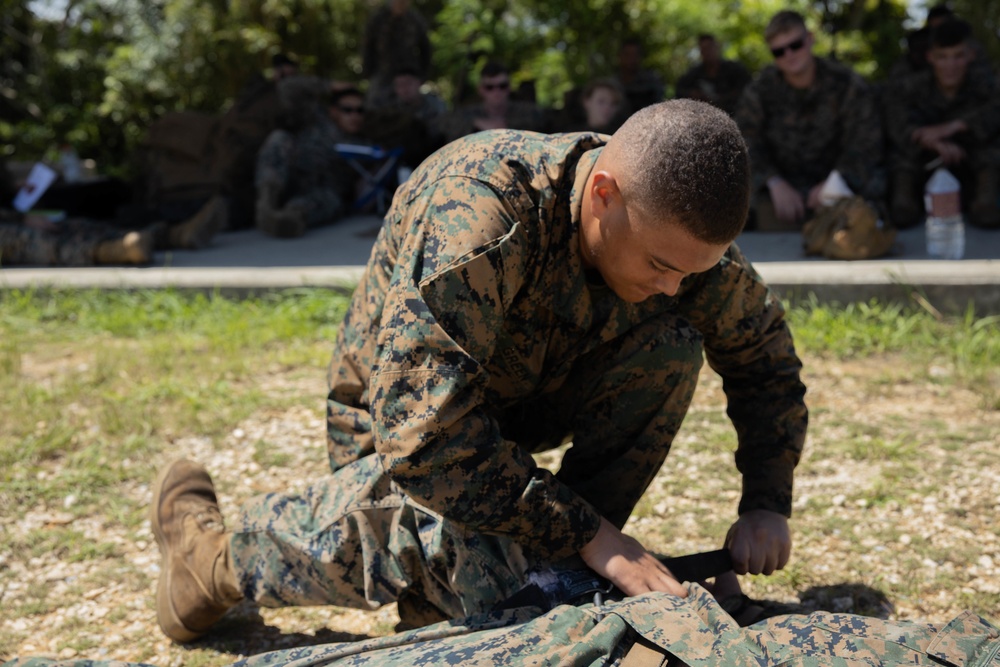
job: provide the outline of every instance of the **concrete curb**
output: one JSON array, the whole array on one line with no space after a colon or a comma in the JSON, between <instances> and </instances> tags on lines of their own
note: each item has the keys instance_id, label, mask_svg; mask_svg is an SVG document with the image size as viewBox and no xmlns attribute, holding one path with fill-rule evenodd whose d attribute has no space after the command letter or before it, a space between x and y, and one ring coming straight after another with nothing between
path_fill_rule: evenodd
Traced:
<instances>
[{"instance_id":1,"label":"concrete curb","mask_svg":"<svg viewBox=\"0 0 1000 667\"><path fill-rule=\"evenodd\" d=\"M73 269L60 269L42 268L0 272L0 289L124 289L167 289L247 293L305 287L328 287L351 290L364 270L359 266L340 267L260 267L172 268L155 267L143 268L111 267L93 267Z\"/></svg>"},{"instance_id":2,"label":"concrete curb","mask_svg":"<svg viewBox=\"0 0 1000 667\"><path fill-rule=\"evenodd\" d=\"M796 304L813 299L821 303L848 304L873 300L912 305L917 302L929 309L952 314L965 312L971 304L977 314L1000 314L1000 260L971 260L955 261L908 260L904 261L830 262L763 262L755 264L756 269L778 294ZM218 292L226 294L242 295L305 287L324 287L350 291L363 272L362 266L304 266L300 267L232 267L196 268L160 267L138 268L103 267L72 269L43 268L0 271L0 289L168 289Z\"/></svg>"},{"instance_id":3,"label":"concrete curb","mask_svg":"<svg viewBox=\"0 0 1000 667\"><path fill-rule=\"evenodd\" d=\"M979 315L1000 314L1000 260L965 260L959 261L907 260L902 261L834 262L768 262L755 265L759 273L778 294L793 303L802 303L813 299L820 303L864 303L874 299L884 303L915 304L945 314L961 314L971 307Z\"/></svg>"}]
</instances>

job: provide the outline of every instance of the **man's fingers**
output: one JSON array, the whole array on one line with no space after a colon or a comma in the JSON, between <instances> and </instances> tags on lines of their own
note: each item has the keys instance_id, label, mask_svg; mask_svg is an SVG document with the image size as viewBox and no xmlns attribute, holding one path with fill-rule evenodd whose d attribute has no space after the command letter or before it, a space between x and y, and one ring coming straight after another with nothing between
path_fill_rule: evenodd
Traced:
<instances>
[{"instance_id":1,"label":"man's fingers","mask_svg":"<svg viewBox=\"0 0 1000 667\"><path fill-rule=\"evenodd\" d=\"M788 541L784 543L783 542L779 555L777 567L778 570L784 569L790 559L791 547L791 542Z\"/></svg>"},{"instance_id":2,"label":"man's fingers","mask_svg":"<svg viewBox=\"0 0 1000 667\"><path fill-rule=\"evenodd\" d=\"M688 596L688 592L686 588L672 577L666 577L661 580L662 587L657 589L661 592L665 592L683 598Z\"/></svg>"},{"instance_id":3,"label":"man's fingers","mask_svg":"<svg viewBox=\"0 0 1000 667\"><path fill-rule=\"evenodd\" d=\"M737 539L730 544L728 540L733 569L737 574L747 574L750 567L750 551L749 544L744 540Z\"/></svg>"}]
</instances>

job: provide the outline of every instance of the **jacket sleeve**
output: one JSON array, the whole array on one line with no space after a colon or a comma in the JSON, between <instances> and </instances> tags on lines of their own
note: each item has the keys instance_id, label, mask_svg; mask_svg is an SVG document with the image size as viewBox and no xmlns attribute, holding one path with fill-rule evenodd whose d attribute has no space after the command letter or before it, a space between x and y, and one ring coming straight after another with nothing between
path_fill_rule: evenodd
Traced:
<instances>
[{"instance_id":1,"label":"jacket sleeve","mask_svg":"<svg viewBox=\"0 0 1000 667\"><path fill-rule=\"evenodd\" d=\"M986 75L979 70L970 67L970 71L968 75L971 79L970 83L973 88L973 100L967 109L960 113L959 117L967 124L969 133L979 142L986 143L995 142L1000 134L1000 79L995 79Z\"/></svg>"},{"instance_id":2,"label":"jacket sleeve","mask_svg":"<svg viewBox=\"0 0 1000 667\"><path fill-rule=\"evenodd\" d=\"M728 404L727 411L738 435L736 465L744 480L739 513L755 509L764 509L791 516L793 473L803 448L808 418L804 400L805 388L800 379L801 362L796 354L791 334L784 320L784 308L734 244L720 263L710 271L692 278L692 285L684 291L680 301L682 311L703 334L707 361L721 375Z\"/></svg>"},{"instance_id":3,"label":"jacket sleeve","mask_svg":"<svg viewBox=\"0 0 1000 667\"><path fill-rule=\"evenodd\" d=\"M885 89L883 95L885 110L885 128L887 136L891 143L893 150L901 154L914 155L920 150L910 138L913 132L918 128L912 102L915 83L904 76L898 81L889 83Z\"/></svg>"},{"instance_id":4,"label":"jacket sleeve","mask_svg":"<svg viewBox=\"0 0 1000 667\"><path fill-rule=\"evenodd\" d=\"M764 187L767 182L771 177L780 175L772 161L766 143L766 126L767 120L762 98L760 79L745 88L740 98L735 115L735 119L747 145L750 157L752 169L752 187L754 192Z\"/></svg>"},{"instance_id":5,"label":"jacket sleeve","mask_svg":"<svg viewBox=\"0 0 1000 667\"><path fill-rule=\"evenodd\" d=\"M469 179L453 178L440 181L407 208L406 216L418 216L419 222L400 225L411 230L401 246L399 262L389 288L379 337L382 353L372 374L371 406L375 446L386 471L408 496L451 520L485 533L509 536L538 557L559 558L576 552L595 535L601 518L594 508L545 470L538 467L530 455L503 436L484 396L489 377L482 364L493 352L506 310L520 287L529 252L518 237L515 211L490 186Z\"/></svg>"},{"instance_id":6,"label":"jacket sleeve","mask_svg":"<svg viewBox=\"0 0 1000 667\"><path fill-rule=\"evenodd\" d=\"M842 101L843 114L840 122L841 134L840 154L837 160L836 167L855 191L870 199L880 200L883 196L885 188L881 171L884 151L882 125L875 106L875 98L869 86L858 76L852 74L847 90L846 99Z\"/></svg>"}]
</instances>

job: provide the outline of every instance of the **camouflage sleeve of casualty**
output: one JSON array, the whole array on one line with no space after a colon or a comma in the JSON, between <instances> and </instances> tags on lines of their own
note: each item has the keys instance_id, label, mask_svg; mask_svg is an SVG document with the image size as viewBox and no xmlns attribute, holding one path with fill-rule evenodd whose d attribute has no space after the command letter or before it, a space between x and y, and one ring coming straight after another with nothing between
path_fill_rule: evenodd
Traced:
<instances>
[{"instance_id":1,"label":"camouflage sleeve of casualty","mask_svg":"<svg viewBox=\"0 0 1000 667\"><path fill-rule=\"evenodd\" d=\"M739 513L755 509L765 509L791 516L793 471L799 460L804 443L808 419L804 398L805 388L800 379L801 362L796 354L791 334L786 324L782 305L734 244L718 266L710 271L694 277L681 296L680 309L704 335L707 361L722 376L728 403L728 413L737 431L739 443L736 455L736 464L743 477L743 490Z\"/></svg>"},{"instance_id":2,"label":"camouflage sleeve of casualty","mask_svg":"<svg viewBox=\"0 0 1000 667\"><path fill-rule=\"evenodd\" d=\"M508 193L501 197L491 184L472 178L448 176L438 179L406 205L402 221L390 221L390 228L407 237L399 242L398 262L386 295L379 342L382 352L371 377L371 401L375 447L388 473L411 498L457 522L486 533L508 535L538 556L558 558L576 552L595 533L601 519L595 509L552 475L536 466L532 458L513 442L504 439L484 403L489 374L478 361L491 358L505 313L535 259L516 222L531 203Z\"/></svg>"}]
</instances>

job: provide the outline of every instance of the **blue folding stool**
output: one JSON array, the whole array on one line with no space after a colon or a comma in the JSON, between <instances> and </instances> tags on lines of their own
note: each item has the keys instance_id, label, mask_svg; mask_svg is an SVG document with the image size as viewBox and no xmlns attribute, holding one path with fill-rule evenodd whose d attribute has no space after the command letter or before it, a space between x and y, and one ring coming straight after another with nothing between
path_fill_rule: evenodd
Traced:
<instances>
[{"instance_id":1,"label":"blue folding stool","mask_svg":"<svg viewBox=\"0 0 1000 667\"><path fill-rule=\"evenodd\" d=\"M382 215L386 212L397 182L397 171L403 150L401 147L386 149L380 147L357 144L338 143L334 146L338 154L358 173L362 180L358 195L353 204L353 211L366 210L373 202L378 215Z\"/></svg>"}]
</instances>

